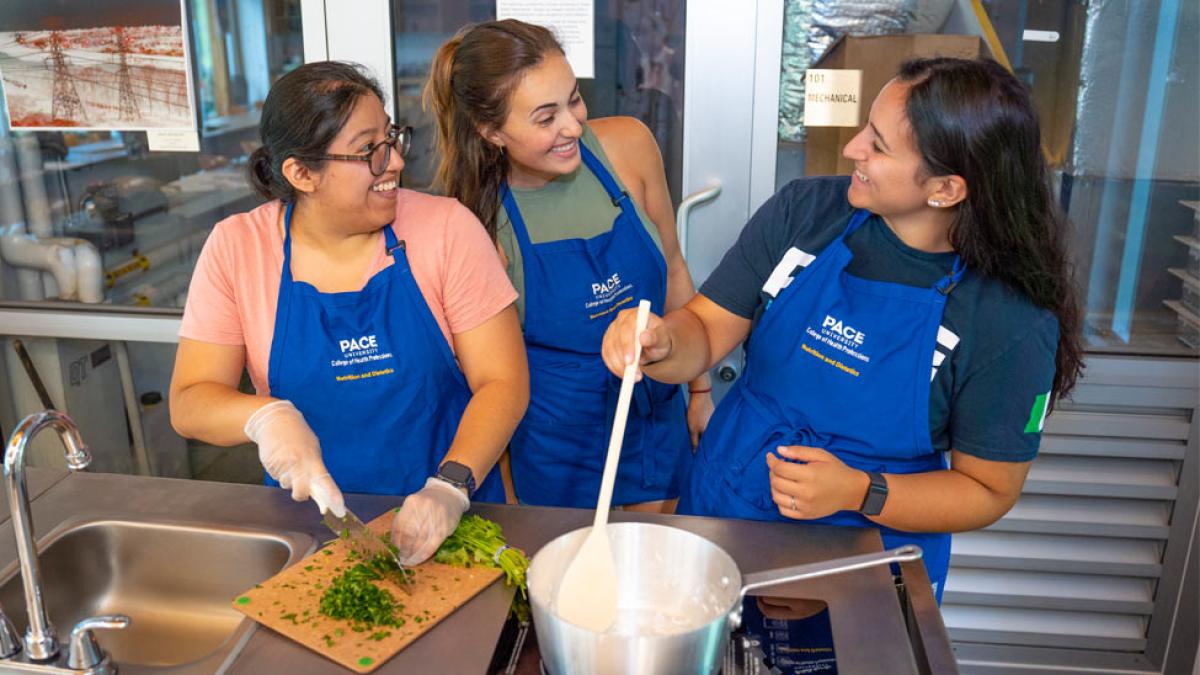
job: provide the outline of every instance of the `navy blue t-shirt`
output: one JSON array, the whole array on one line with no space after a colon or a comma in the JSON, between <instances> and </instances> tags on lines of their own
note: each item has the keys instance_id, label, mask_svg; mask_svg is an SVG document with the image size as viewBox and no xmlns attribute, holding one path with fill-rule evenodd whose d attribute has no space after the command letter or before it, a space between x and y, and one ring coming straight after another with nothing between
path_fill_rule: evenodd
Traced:
<instances>
[{"instance_id":1,"label":"navy blue t-shirt","mask_svg":"<svg viewBox=\"0 0 1200 675\"><path fill-rule=\"evenodd\" d=\"M1055 370L1058 327L1056 317L1001 281L968 271L949 294L939 332L930 394L929 421L932 446L939 451L953 449L988 460L1022 462L1036 457ZM729 312L752 320L751 336L768 303L845 229L854 210L847 200L849 177L819 177L793 180L759 208L699 292ZM853 256L846 272L860 278L928 288L949 273L956 256L952 253L928 253L906 246L880 217L873 215L845 241Z\"/></svg>"}]
</instances>

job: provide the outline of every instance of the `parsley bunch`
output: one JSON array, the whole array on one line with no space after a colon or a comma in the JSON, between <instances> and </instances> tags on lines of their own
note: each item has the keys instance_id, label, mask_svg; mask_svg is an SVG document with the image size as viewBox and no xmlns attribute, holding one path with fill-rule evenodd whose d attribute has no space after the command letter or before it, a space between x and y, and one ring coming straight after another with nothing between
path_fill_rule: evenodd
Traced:
<instances>
[{"instance_id":1,"label":"parsley bunch","mask_svg":"<svg viewBox=\"0 0 1200 675\"><path fill-rule=\"evenodd\" d=\"M461 567L482 566L501 569L505 575L507 584L515 586L518 592L514 599L511 611L519 621L528 621L530 612L527 594L526 571L530 561L521 550L514 548L504 548L497 557L497 551L506 546L506 541L499 524L476 515L467 515L461 519L456 529L443 543L433 557L437 562Z\"/></svg>"}]
</instances>

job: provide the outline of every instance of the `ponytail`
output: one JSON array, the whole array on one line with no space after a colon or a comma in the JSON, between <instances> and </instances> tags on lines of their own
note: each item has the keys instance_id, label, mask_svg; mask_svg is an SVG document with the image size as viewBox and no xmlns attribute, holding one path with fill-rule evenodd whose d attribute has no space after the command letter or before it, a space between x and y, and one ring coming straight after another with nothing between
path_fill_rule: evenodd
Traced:
<instances>
[{"instance_id":1,"label":"ponytail","mask_svg":"<svg viewBox=\"0 0 1200 675\"><path fill-rule=\"evenodd\" d=\"M502 150L484 138L481 129L500 129L508 115L510 96L526 70L539 64L548 52L564 53L562 48L547 28L509 19L465 27L439 48L432 62L430 76L423 93L423 105L435 118L440 159L435 175L435 185L447 195L456 198L476 215L494 241L496 237L496 216L501 204L500 187L508 172L508 161Z\"/></svg>"}]
</instances>

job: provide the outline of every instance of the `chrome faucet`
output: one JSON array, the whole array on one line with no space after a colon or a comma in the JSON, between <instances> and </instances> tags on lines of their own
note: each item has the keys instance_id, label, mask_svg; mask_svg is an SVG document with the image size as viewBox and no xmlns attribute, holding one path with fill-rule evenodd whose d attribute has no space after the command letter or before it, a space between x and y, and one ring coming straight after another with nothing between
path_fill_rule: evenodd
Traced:
<instances>
[{"instance_id":1,"label":"chrome faucet","mask_svg":"<svg viewBox=\"0 0 1200 675\"><path fill-rule=\"evenodd\" d=\"M92 675L117 672L115 666L95 642L91 628L126 628L130 622L129 616L109 615L84 619L73 629L68 658L62 658L56 632L48 617L44 602L39 566L34 545L32 522L24 469L26 448L39 431L49 427L55 430L64 446L67 465L72 471L82 470L90 464L91 457L75 423L65 414L51 409L27 416L19 423L7 442L4 457L4 478L17 546L29 624L23 639L23 650L10 620L0 609L0 660L0 668L29 672L88 673Z\"/></svg>"}]
</instances>

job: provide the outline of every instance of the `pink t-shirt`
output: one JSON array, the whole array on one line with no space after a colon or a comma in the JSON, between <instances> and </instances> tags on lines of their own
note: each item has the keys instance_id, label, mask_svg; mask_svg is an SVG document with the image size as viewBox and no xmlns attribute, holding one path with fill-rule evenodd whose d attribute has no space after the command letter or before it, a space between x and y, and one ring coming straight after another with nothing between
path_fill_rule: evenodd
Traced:
<instances>
[{"instance_id":1,"label":"pink t-shirt","mask_svg":"<svg viewBox=\"0 0 1200 675\"><path fill-rule=\"evenodd\" d=\"M283 259L283 241L278 223L282 203L274 200L246 213L238 214L217 223L205 244L193 274L179 335L184 338L223 345L245 345L249 375L259 394L269 394L268 370ZM507 307L518 297L500 262L496 249L476 217L456 200L401 189L393 225L397 238L406 241L406 253L415 281L452 350L452 335L472 330ZM363 286L375 274L394 262L382 246L363 279Z\"/></svg>"}]
</instances>

